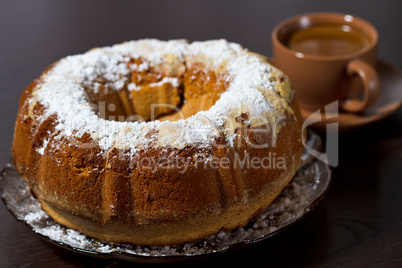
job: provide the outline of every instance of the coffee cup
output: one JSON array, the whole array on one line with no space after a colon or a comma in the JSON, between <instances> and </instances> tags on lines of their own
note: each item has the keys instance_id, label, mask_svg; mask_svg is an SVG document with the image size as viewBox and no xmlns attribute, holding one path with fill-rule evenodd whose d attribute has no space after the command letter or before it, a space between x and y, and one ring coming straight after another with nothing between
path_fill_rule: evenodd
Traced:
<instances>
[{"instance_id":1,"label":"coffee cup","mask_svg":"<svg viewBox=\"0 0 402 268\"><path fill-rule=\"evenodd\" d=\"M276 26L272 32L273 48L273 58L272 63L288 75L296 92L297 98L302 108L311 111L316 111L335 101L339 102L340 109L347 112L361 112L375 104L380 95L380 83L378 75L375 69L378 41L378 34L375 28L368 22L360 18L351 15L336 13L326 13L313 13L296 16L286 20Z\"/></svg>"}]
</instances>

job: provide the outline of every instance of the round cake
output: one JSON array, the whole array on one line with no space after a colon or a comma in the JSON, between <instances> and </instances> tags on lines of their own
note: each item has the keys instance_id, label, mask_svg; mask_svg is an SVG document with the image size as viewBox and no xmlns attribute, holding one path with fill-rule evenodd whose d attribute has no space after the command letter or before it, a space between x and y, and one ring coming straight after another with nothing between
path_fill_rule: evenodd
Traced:
<instances>
[{"instance_id":1,"label":"round cake","mask_svg":"<svg viewBox=\"0 0 402 268\"><path fill-rule=\"evenodd\" d=\"M263 56L250 52L239 45L222 40L189 43L184 40L165 41L146 39L91 50L87 53L66 57L52 65L23 91L16 121L12 153L15 166L34 194L40 201L44 210L57 222L100 240L131 243L139 245L169 245L198 240L223 230L228 231L244 226L267 207L291 179L298 169L303 149L301 129L302 119L288 78L268 62Z\"/></svg>"}]
</instances>

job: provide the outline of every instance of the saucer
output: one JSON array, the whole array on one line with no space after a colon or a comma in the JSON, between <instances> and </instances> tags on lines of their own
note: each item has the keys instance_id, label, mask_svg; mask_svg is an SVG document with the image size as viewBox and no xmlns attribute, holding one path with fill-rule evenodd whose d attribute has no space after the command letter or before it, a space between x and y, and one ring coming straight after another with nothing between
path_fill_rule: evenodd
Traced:
<instances>
[{"instance_id":1,"label":"saucer","mask_svg":"<svg viewBox=\"0 0 402 268\"><path fill-rule=\"evenodd\" d=\"M309 126L318 131L326 131L327 125L333 123L338 123L338 131L346 131L378 121L387 117L394 113L402 104L402 71L388 63L379 60L376 65L376 69L380 78L381 84L381 93L380 98L376 104L372 107L360 114L348 113L339 111L338 115L334 114L324 115L322 111L313 113L313 112L307 110L301 109L303 117L313 123Z\"/></svg>"}]
</instances>

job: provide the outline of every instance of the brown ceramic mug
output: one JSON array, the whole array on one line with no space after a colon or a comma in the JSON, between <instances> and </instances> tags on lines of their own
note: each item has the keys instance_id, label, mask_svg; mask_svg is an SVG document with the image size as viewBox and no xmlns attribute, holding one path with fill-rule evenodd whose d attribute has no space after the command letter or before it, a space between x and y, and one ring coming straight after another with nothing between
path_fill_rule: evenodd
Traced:
<instances>
[{"instance_id":1,"label":"brown ceramic mug","mask_svg":"<svg viewBox=\"0 0 402 268\"><path fill-rule=\"evenodd\" d=\"M371 106L378 100L380 93L380 82L375 68L378 40L378 34L375 28L365 20L350 15L335 13L311 13L290 18L275 27L272 34L273 46L273 64L290 77L300 105L306 110L315 111L338 99L341 109L348 112L361 112Z\"/></svg>"}]
</instances>

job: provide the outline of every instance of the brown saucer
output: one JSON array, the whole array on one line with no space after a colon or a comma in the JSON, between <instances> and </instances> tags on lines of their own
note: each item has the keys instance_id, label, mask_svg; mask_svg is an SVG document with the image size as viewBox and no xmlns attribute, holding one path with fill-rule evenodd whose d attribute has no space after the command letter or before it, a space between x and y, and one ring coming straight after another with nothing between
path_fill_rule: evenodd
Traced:
<instances>
[{"instance_id":1,"label":"brown saucer","mask_svg":"<svg viewBox=\"0 0 402 268\"><path fill-rule=\"evenodd\" d=\"M382 90L379 101L375 105L364 112L359 114L349 113L340 111L337 116L330 115L326 116L322 113L314 113L310 111L302 109L302 114L305 119L309 118L309 121L316 123L309 125L314 129L320 131L326 131L327 124L334 123L338 123L338 131L345 131L365 125L378 121L387 117L395 112L402 104L402 71L386 62L379 60L376 65L376 69L380 78Z\"/></svg>"}]
</instances>

